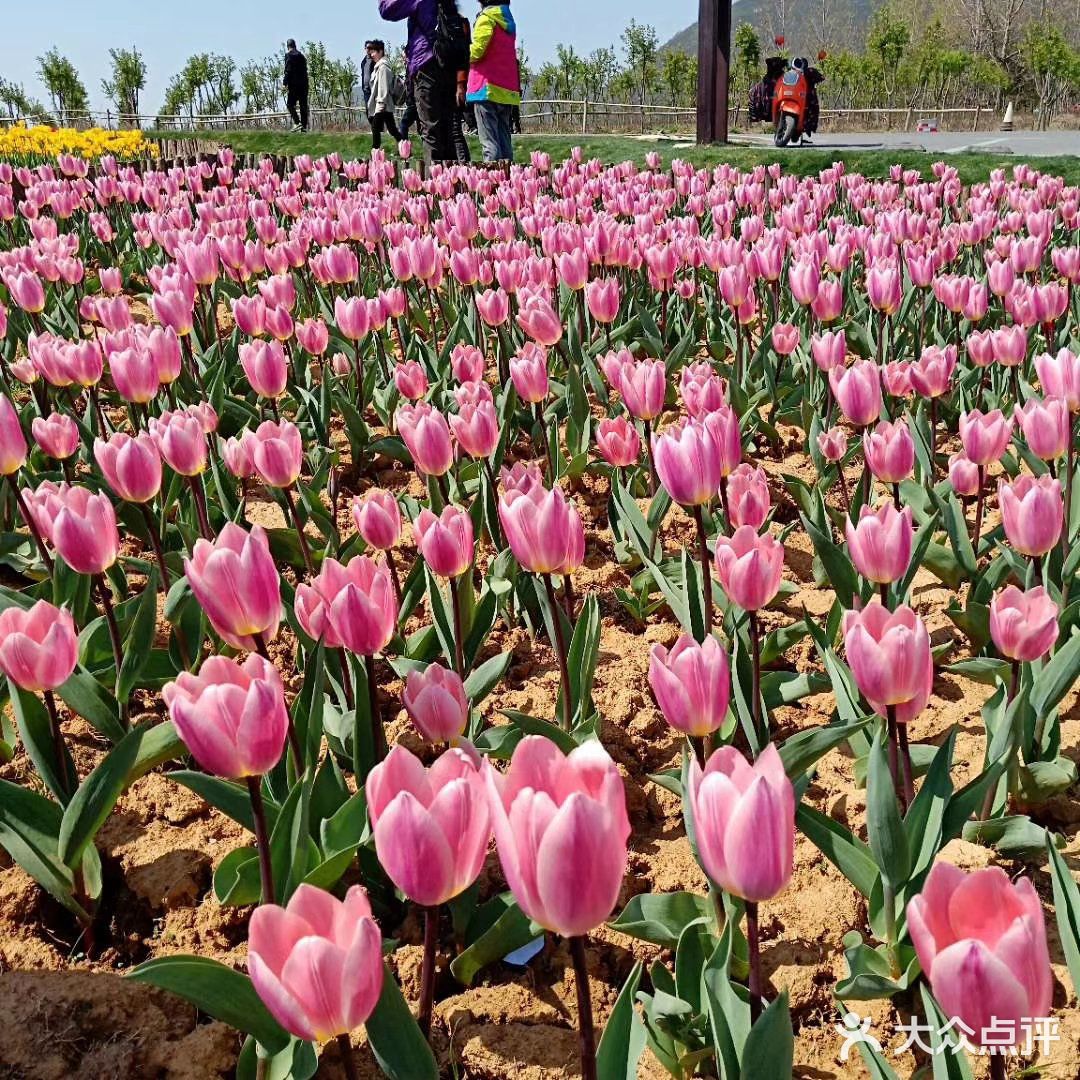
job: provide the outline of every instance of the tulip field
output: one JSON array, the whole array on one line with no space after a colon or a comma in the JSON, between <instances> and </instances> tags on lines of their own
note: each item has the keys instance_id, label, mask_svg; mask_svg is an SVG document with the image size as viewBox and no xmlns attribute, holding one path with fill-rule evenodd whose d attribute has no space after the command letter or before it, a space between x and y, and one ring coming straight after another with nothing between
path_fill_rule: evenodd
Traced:
<instances>
[{"instance_id":1,"label":"tulip field","mask_svg":"<svg viewBox=\"0 0 1080 1080\"><path fill-rule=\"evenodd\" d=\"M965 185L950 164L865 177L837 162L813 177L659 158L614 163L537 153L507 170L414 165L406 143L395 156L239 160L230 149L179 163L21 150L0 161L0 1000L7 1021L0 1075L15 1077L554 1079L1073 1078L1080 1074L1080 491L1080 189L1024 163Z\"/></svg>"}]
</instances>

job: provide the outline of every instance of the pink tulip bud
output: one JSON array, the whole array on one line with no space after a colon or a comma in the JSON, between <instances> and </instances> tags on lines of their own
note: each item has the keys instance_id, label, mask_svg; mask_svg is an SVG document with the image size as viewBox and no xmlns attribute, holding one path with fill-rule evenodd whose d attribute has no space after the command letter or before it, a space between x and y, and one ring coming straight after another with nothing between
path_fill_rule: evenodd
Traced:
<instances>
[{"instance_id":1,"label":"pink tulip bud","mask_svg":"<svg viewBox=\"0 0 1080 1080\"><path fill-rule=\"evenodd\" d=\"M18 414L8 397L0 394L0 475L9 476L18 471L26 462L28 447Z\"/></svg>"},{"instance_id":2,"label":"pink tulip bud","mask_svg":"<svg viewBox=\"0 0 1080 1080\"><path fill-rule=\"evenodd\" d=\"M909 371L912 389L923 397L932 398L941 396L948 392L957 362L957 350L953 344L944 348L929 346L925 348L919 360L910 366Z\"/></svg>"},{"instance_id":3,"label":"pink tulip bud","mask_svg":"<svg viewBox=\"0 0 1080 1080\"><path fill-rule=\"evenodd\" d=\"M414 531L418 552L430 569L437 575L448 578L456 577L466 572L471 565L474 557L474 532L471 518L467 512L457 506L447 505L438 517L425 507L419 514L414 524Z\"/></svg>"},{"instance_id":4,"label":"pink tulip bud","mask_svg":"<svg viewBox=\"0 0 1080 1080\"><path fill-rule=\"evenodd\" d=\"M767 518L770 510L771 500L766 476L762 468L756 468L748 463L743 463L736 467L729 476L726 495L726 505L729 522L737 528L745 524L759 530Z\"/></svg>"},{"instance_id":5,"label":"pink tulip bud","mask_svg":"<svg viewBox=\"0 0 1080 1080\"><path fill-rule=\"evenodd\" d=\"M237 329L244 335L255 338L263 334L266 330L267 306L262 296L251 296L241 295L232 301L232 310Z\"/></svg>"},{"instance_id":6,"label":"pink tulip bud","mask_svg":"<svg viewBox=\"0 0 1080 1080\"><path fill-rule=\"evenodd\" d=\"M981 486L980 481L979 468L962 452L958 452L950 456L948 472L950 485L959 496L974 496L978 494Z\"/></svg>"},{"instance_id":7,"label":"pink tulip bud","mask_svg":"<svg viewBox=\"0 0 1080 1080\"><path fill-rule=\"evenodd\" d=\"M192 557L184 560L185 573L193 593L217 633L235 649L255 650L255 634L267 641L276 636L282 613L279 576L269 548L269 541L262 527L255 525L249 533L232 521L225 525L216 541L196 540Z\"/></svg>"},{"instance_id":8,"label":"pink tulip bud","mask_svg":"<svg viewBox=\"0 0 1080 1080\"><path fill-rule=\"evenodd\" d=\"M367 545L375 550L386 551L394 547L400 537L402 529L402 519L400 509L396 500L391 492L381 489L370 489L363 497L355 498L352 503L352 510L354 521L361 536Z\"/></svg>"},{"instance_id":9,"label":"pink tulip bud","mask_svg":"<svg viewBox=\"0 0 1080 1080\"><path fill-rule=\"evenodd\" d=\"M828 372L835 368L842 368L846 359L846 338L843 329L834 331L826 331L813 335L811 342L811 353L816 365L823 371Z\"/></svg>"},{"instance_id":10,"label":"pink tulip bud","mask_svg":"<svg viewBox=\"0 0 1080 1080\"><path fill-rule=\"evenodd\" d=\"M567 937L582 936L607 920L617 900L625 870L630 829L623 782L617 769L599 742L591 739L566 755L544 736L526 736L515 748L508 773L502 777L486 762L485 773L498 852L506 880L524 914L545 928Z\"/></svg>"},{"instance_id":11,"label":"pink tulip bud","mask_svg":"<svg viewBox=\"0 0 1080 1080\"><path fill-rule=\"evenodd\" d=\"M885 501L875 511L864 505L857 523L847 519L845 530L849 553L856 568L863 577L878 584L888 584L900 580L906 572L910 562L914 531L910 505L898 512L891 501Z\"/></svg>"},{"instance_id":12,"label":"pink tulip bud","mask_svg":"<svg viewBox=\"0 0 1080 1080\"><path fill-rule=\"evenodd\" d=\"M155 292L151 297L151 307L155 317L162 326L171 328L180 337L190 334L193 328L193 304L184 293L178 290L169 290L162 292Z\"/></svg>"},{"instance_id":13,"label":"pink tulip bud","mask_svg":"<svg viewBox=\"0 0 1080 1080\"><path fill-rule=\"evenodd\" d=\"M994 596L990 605L989 627L992 639L999 652L1010 659L1023 662L1031 662L1040 658L1048 652L1058 638L1059 607L1042 586L1037 586L1025 592L1013 585L1008 585Z\"/></svg>"},{"instance_id":14,"label":"pink tulip bud","mask_svg":"<svg viewBox=\"0 0 1080 1080\"><path fill-rule=\"evenodd\" d=\"M278 1023L295 1037L321 1044L361 1026L373 1012L381 994L384 976L381 931L372 916L370 904L361 886L351 886L342 902L315 885L300 884L285 907L266 903L254 910L249 923L248 970L254 987Z\"/></svg>"},{"instance_id":15,"label":"pink tulip bud","mask_svg":"<svg viewBox=\"0 0 1080 1080\"><path fill-rule=\"evenodd\" d=\"M730 693L730 672L727 654L716 638L710 634L700 645L689 634L682 634L670 651L660 644L651 645L649 665L649 683L667 722L679 732L694 737L701 737L718 730L726 718Z\"/></svg>"},{"instance_id":16,"label":"pink tulip bud","mask_svg":"<svg viewBox=\"0 0 1080 1080\"><path fill-rule=\"evenodd\" d=\"M239 356L245 375L256 394L268 398L276 398L284 392L288 377L288 366L282 345L278 340L268 341L257 340L240 344Z\"/></svg>"},{"instance_id":17,"label":"pink tulip bud","mask_svg":"<svg viewBox=\"0 0 1080 1080\"><path fill-rule=\"evenodd\" d=\"M704 361L697 363L691 363L684 367L680 376L680 393L689 415L694 418L701 418L706 414L721 409L727 405L725 383L708 362Z\"/></svg>"},{"instance_id":18,"label":"pink tulip bud","mask_svg":"<svg viewBox=\"0 0 1080 1080\"><path fill-rule=\"evenodd\" d=\"M160 388L161 382L160 371L156 358L149 348L138 345L132 348L119 350L112 353L109 359L109 367L112 378L118 392L126 401L138 404L145 404L153 400Z\"/></svg>"},{"instance_id":19,"label":"pink tulip bud","mask_svg":"<svg viewBox=\"0 0 1080 1080\"><path fill-rule=\"evenodd\" d=\"M428 380L423 368L416 360L411 360L397 364L392 375L395 387L402 397L415 401L423 398L428 390Z\"/></svg>"},{"instance_id":20,"label":"pink tulip bud","mask_svg":"<svg viewBox=\"0 0 1080 1080\"><path fill-rule=\"evenodd\" d=\"M60 413L51 413L47 418L35 417L31 425L33 437L44 453L57 460L64 460L72 456L78 449L80 437L78 426L70 416Z\"/></svg>"},{"instance_id":21,"label":"pink tulip bud","mask_svg":"<svg viewBox=\"0 0 1080 1080\"><path fill-rule=\"evenodd\" d=\"M859 689L876 712L885 717L889 706L895 706L897 722L905 723L917 716L928 704L933 684L933 662L929 635L923 622L909 606L903 604L891 613L881 603L874 601L862 609L845 612L843 623L844 638L848 661Z\"/></svg>"},{"instance_id":22,"label":"pink tulip bud","mask_svg":"<svg viewBox=\"0 0 1080 1080\"><path fill-rule=\"evenodd\" d=\"M94 446L95 458L110 486L119 497L130 502L146 502L155 497L160 489L162 476L161 456L151 436L143 432L134 437L122 432L116 432L107 442L96 438Z\"/></svg>"},{"instance_id":23,"label":"pink tulip bud","mask_svg":"<svg viewBox=\"0 0 1080 1080\"><path fill-rule=\"evenodd\" d=\"M505 484L498 503L499 517L515 559L525 570L540 574L568 575L579 567L584 560L584 531L578 511L573 502L567 499L559 486L549 491L523 474L520 479L527 481L516 488Z\"/></svg>"},{"instance_id":24,"label":"pink tulip bud","mask_svg":"<svg viewBox=\"0 0 1080 1080\"><path fill-rule=\"evenodd\" d=\"M494 406L490 401L483 400L476 403L463 405L457 414L449 416L449 424L460 447L467 454L477 460L486 459L494 453L499 443L500 435L499 423Z\"/></svg>"},{"instance_id":25,"label":"pink tulip bud","mask_svg":"<svg viewBox=\"0 0 1080 1080\"><path fill-rule=\"evenodd\" d=\"M777 354L781 356L787 356L793 354L798 347L800 336L798 328L792 324L779 322L773 325L771 333L771 339L773 347Z\"/></svg>"},{"instance_id":26,"label":"pink tulip bud","mask_svg":"<svg viewBox=\"0 0 1080 1080\"><path fill-rule=\"evenodd\" d=\"M638 419L650 421L659 416L663 410L667 386L665 365L661 359L630 359L622 365L620 377L619 390L628 411Z\"/></svg>"},{"instance_id":27,"label":"pink tulip bud","mask_svg":"<svg viewBox=\"0 0 1080 1080\"><path fill-rule=\"evenodd\" d=\"M731 537L719 537L715 551L716 567L721 584L728 599L745 610L755 612L768 605L779 591L784 561L784 547L770 534L759 534L753 526L745 525L736 529Z\"/></svg>"},{"instance_id":28,"label":"pink tulip bud","mask_svg":"<svg viewBox=\"0 0 1080 1080\"><path fill-rule=\"evenodd\" d=\"M959 422L959 431L965 454L969 460L979 466L985 467L1000 460L1009 444L1012 432L1012 421L1004 417L999 408L985 414L977 410L962 413Z\"/></svg>"},{"instance_id":29,"label":"pink tulip bud","mask_svg":"<svg viewBox=\"0 0 1080 1080\"><path fill-rule=\"evenodd\" d=\"M77 663L78 643L73 618L68 610L55 607L45 600L40 600L27 610L13 605L0 612L0 671L22 689L34 693L57 688L70 677Z\"/></svg>"},{"instance_id":30,"label":"pink tulip bud","mask_svg":"<svg viewBox=\"0 0 1080 1080\"><path fill-rule=\"evenodd\" d=\"M895 263L879 261L870 266L866 274L866 284L867 298L874 309L886 315L893 315L898 311L902 300L902 290L899 269Z\"/></svg>"},{"instance_id":31,"label":"pink tulip bud","mask_svg":"<svg viewBox=\"0 0 1080 1080\"><path fill-rule=\"evenodd\" d=\"M245 449L250 459L253 470L262 483L270 487L281 488L291 487L299 477L303 462L303 443L301 433L296 425L286 420L278 422L268 420L263 422L254 432L248 431L244 434Z\"/></svg>"},{"instance_id":32,"label":"pink tulip bud","mask_svg":"<svg viewBox=\"0 0 1080 1080\"><path fill-rule=\"evenodd\" d=\"M589 277L589 260L587 252L582 247L573 251L561 253L556 260L556 269L560 283L571 291L579 291L585 287Z\"/></svg>"},{"instance_id":33,"label":"pink tulip bud","mask_svg":"<svg viewBox=\"0 0 1080 1080\"><path fill-rule=\"evenodd\" d=\"M847 369L837 367L829 370L829 384L838 405L846 418L857 427L866 427L878 419L882 406L880 371L872 361L860 360Z\"/></svg>"},{"instance_id":34,"label":"pink tulip bud","mask_svg":"<svg viewBox=\"0 0 1080 1080\"><path fill-rule=\"evenodd\" d=\"M563 326L558 314L547 299L539 296L531 296L521 306L516 318L517 323L526 334L538 344L547 347L554 346L563 336Z\"/></svg>"},{"instance_id":35,"label":"pink tulip bud","mask_svg":"<svg viewBox=\"0 0 1080 1080\"><path fill-rule=\"evenodd\" d=\"M770 743L752 765L732 746L721 746L711 755L704 770L692 758L684 799L693 822L699 857L707 876L730 894L754 903L771 899L785 889L792 875L795 825L795 793L774 744Z\"/></svg>"},{"instance_id":36,"label":"pink tulip bud","mask_svg":"<svg viewBox=\"0 0 1080 1080\"><path fill-rule=\"evenodd\" d=\"M586 301L590 314L595 321L602 324L610 324L617 318L620 305L620 289L618 279L613 277L595 279L586 285L585 290Z\"/></svg>"},{"instance_id":37,"label":"pink tulip bud","mask_svg":"<svg viewBox=\"0 0 1080 1080\"><path fill-rule=\"evenodd\" d=\"M149 432L163 460L177 473L184 476L197 476L206 469L208 461L208 450L205 432L198 416L185 412L167 412L158 417L152 418L149 425Z\"/></svg>"},{"instance_id":38,"label":"pink tulip bud","mask_svg":"<svg viewBox=\"0 0 1080 1080\"><path fill-rule=\"evenodd\" d=\"M505 324L509 316L509 299L506 293L501 289L475 292L475 299L476 307L482 321L490 327L497 327Z\"/></svg>"},{"instance_id":39,"label":"pink tulip bud","mask_svg":"<svg viewBox=\"0 0 1080 1080\"><path fill-rule=\"evenodd\" d=\"M1061 482L1045 474L1038 478L1025 474L1010 483L1000 479L998 487L999 503L1005 532L1011 546L1019 552L1029 556L1040 556L1046 554L1058 543L1063 527L1064 513Z\"/></svg>"},{"instance_id":40,"label":"pink tulip bud","mask_svg":"<svg viewBox=\"0 0 1080 1080\"><path fill-rule=\"evenodd\" d=\"M641 440L636 428L623 416L602 419L597 427L595 439L598 450L608 464L614 467L627 467L636 464L640 458Z\"/></svg>"},{"instance_id":41,"label":"pink tulip bud","mask_svg":"<svg viewBox=\"0 0 1080 1080\"><path fill-rule=\"evenodd\" d=\"M529 342L519 353L510 359L509 366L512 381L516 392L521 400L530 404L542 402L546 399L549 389L549 383L546 350Z\"/></svg>"},{"instance_id":42,"label":"pink tulip bud","mask_svg":"<svg viewBox=\"0 0 1080 1080\"><path fill-rule=\"evenodd\" d=\"M825 460L834 463L841 462L846 455L848 447L847 434L840 427L833 427L827 431L819 433L817 437L817 446Z\"/></svg>"},{"instance_id":43,"label":"pink tulip bud","mask_svg":"<svg viewBox=\"0 0 1080 1080\"><path fill-rule=\"evenodd\" d=\"M1000 867L988 867L968 874L939 859L930 870L920 894L911 899L907 908L907 925L920 963L944 1015L962 1022L975 1045L982 1043L986 1032L1014 1032L1018 1043L1030 1019L1051 1014L1053 986L1042 903L1030 881L1024 877L1012 882ZM992 1035L995 1052L1004 1049L1000 1035Z\"/></svg>"},{"instance_id":44,"label":"pink tulip bud","mask_svg":"<svg viewBox=\"0 0 1080 1080\"><path fill-rule=\"evenodd\" d=\"M346 566L331 558L324 558L319 573L311 582L297 585L295 613L306 634L332 648L345 647L356 655L373 656L383 650L392 638L397 622L397 607L391 578L385 562L365 556L356 556Z\"/></svg>"},{"instance_id":45,"label":"pink tulip bud","mask_svg":"<svg viewBox=\"0 0 1080 1080\"><path fill-rule=\"evenodd\" d=\"M120 541L113 506L106 495L93 493L86 488L76 485L67 488L61 498L59 510L53 517L50 535L58 554L76 572L89 575L101 574L114 564L119 554Z\"/></svg>"},{"instance_id":46,"label":"pink tulip bud","mask_svg":"<svg viewBox=\"0 0 1080 1080\"><path fill-rule=\"evenodd\" d=\"M464 343L458 343L451 352L451 365L453 376L459 383L482 382L484 378L486 364L483 352L478 347Z\"/></svg>"},{"instance_id":47,"label":"pink tulip bud","mask_svg":"<svg viewBox=\"0 0 1080 1080\"><path fill-rule=\"evenodd\" d=\"M261 775L271 770L281 757L288 728L288 719L281 680L273 664L253 653L241 664L230 658L212 655L200 668L198 676L186 671L163 689L163 696L177 730L190 752L202 768L215 775L230 779Z\"/></svg>"},{"instance_id":48,"label":"pink tulip bud","mask_svg":"<svg viewBox=\"0 0 1080 1080\"><path fill-rule=\"evenodd\" d=\"M21 272L17 270L5 275L4 282L7 286L12 299L17 306L24 311L31 314L37 314L44 310L45 304L45 292L43 284L37 274L30 272Z\"/></svg>"},{"instance_id":49,"label":"pink tulip bud","mask_svg":"<svg viewBox=\"0 0 1080 1080\"><path fill-rule=\"evenodd\" d=\"M473 884L483 865L491 835L491 806L480 764L462 749L448 749L426 771L420 760L401 745L395 745L384 760L370 772L365 788L378 859L392 881L410 900L428 908L448 902Z\"/></svg>"},{"instance_id":50,"label":"pink tulip bud","mask_svg":"<svg viewBox=\"0 0 1080 1080\"><path fill-rule=\"evenodd\" d=\"M893 423L882 420L873 431L866 431L863 436L864 455L871 472L882 483L897 484L913 475L915 452L914 442L905 420L901 419Z\"/></svg>"},{"instance_id":51,"label":"pink tulip bud","mask_svg":"<svg viewBox=\"0 0 1080 1080\"><path fill-rule=\"evenodd\" d=\"M1080 359L1068 349L1063 348L1055 355L1043 354L1035 359L1035 365L1044 394L1048 397L1063 398L1071 414L1080 411Z\"/></svg>"},{"instance_id":52,"label":"pink tulip bud","mask_svg":"<svg viewBox=\"0 0 1080 1080\"><path fill-rule=\"evenodd\" d=\"M415 405L402 405L395 414L395 423L413 459L416 468L425 475L439 476L446 473L453 461L453 452L450 429L444 415L429 404L421 402Z\"/></svg>"},{"instance_id":53,"label":"pink tulip bud","mask_svg":"<svg viewBox=\"0 0 1080 1080\"><path fill-rule=\"evenodd\" d=\"M469 713L469 705L461 678L454 672L438 664L431 664L426 669L409 671L402 698L408 715L423 737L431 742L450 742L461 737L466 730Z\"/></svg>"},{"instance_id":54,"label":"pink tulip bud","mask_svg":"<svg viewBox=\"0 0 1080 1080\"><path fill-rule=\"evenodd\" d=\"M310 318L296 323L295 330L297 341L303 349L313 356L322 356L329 344L329 334L328 329L324 321L318 318Z\"/></svg>"},{"instance_id":55,"label":"pink tulip bud","mask_svg":"<svg viewBox=\"0 0 1080 1080\"><path fill-rule=\"evenodd\" d=\"M1048 398L1042 400L1033 397L1027 401L1023 407L1014 407L1013 419L1020 427L1030 450L1042 460L1053 461L1066 453L1071 435L1071 420L1067 404L1063 398Z\"/></svg>"},{"instance_id":56,"label":"pink tulip bud","mask_svg":"<svg viewBox=\"0 0 1080 1080\"><path fill-rule=\"evenodd\" d=\"M145 337L145 347L149 352L156 367L159 381L164 384L171 384L179 377L182 367L182 354L180 341L175 331L170 328L154 327ZM74 380L85 387L98 380L101 374L101 360L99 355L81 370L74 365L69 366Z\"/></svg>"}]
</instances>

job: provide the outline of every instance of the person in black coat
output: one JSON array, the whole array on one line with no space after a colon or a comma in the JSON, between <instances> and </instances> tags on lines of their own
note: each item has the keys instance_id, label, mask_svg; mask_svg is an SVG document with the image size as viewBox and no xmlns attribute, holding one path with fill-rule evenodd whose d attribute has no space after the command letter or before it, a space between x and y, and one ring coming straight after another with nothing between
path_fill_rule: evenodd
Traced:
<instances>
[{"instance_id":1,"label":"person in black coat","mask_svg":"<svg viewBox=\"0 0 1080 1080\"><path fill-rule=\"evenodd\" d=\"M309 112L309 87L308 68L306 58L297 48L295 40L290 38L287 42L284 70L283 85L286 95L286 105L294 124L293 130L306 132L308 128Z\"/></svg>"}]
</instances>

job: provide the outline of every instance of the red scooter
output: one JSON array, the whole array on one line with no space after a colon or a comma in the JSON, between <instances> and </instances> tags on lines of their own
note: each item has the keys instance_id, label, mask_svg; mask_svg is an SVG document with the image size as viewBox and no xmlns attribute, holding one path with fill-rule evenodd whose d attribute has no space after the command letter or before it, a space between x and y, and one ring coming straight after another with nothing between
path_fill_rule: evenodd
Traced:
<instances>
[{"instance_id":1,"label":"red scooter","mask_svg":"<svg viewBox=\"0 0 1080 1080\"><path fill-rule=\"evenodd\" d=\"M772 116L774 127L774 142L777 147L785 147L800 140L804 134L809 86L805 70L801 67L792 67L785 72L775 85L772 108Z\"/></svg>"}]
</instances>

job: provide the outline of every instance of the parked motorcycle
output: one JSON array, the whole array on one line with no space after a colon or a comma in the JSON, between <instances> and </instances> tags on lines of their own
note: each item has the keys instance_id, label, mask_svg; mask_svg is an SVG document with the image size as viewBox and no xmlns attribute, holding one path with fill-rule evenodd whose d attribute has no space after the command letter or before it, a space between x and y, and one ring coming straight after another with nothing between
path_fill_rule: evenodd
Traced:
<instances>
[{"instance_id":1,"label":"parked motorcycle","mask_svg":"<svg viewBox=\"0 0 1080 1080\"><path fill-rule=\"evenodd\" d=\"M773 97L772 116L774 127L774 142L777 147L784 147L800 141L804 135L808 100L810 89L805 66L792 66L776 83Z\"/></svg>"}]
</instances>

